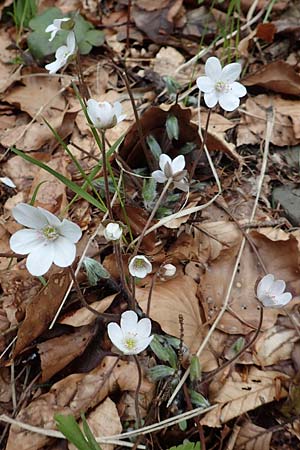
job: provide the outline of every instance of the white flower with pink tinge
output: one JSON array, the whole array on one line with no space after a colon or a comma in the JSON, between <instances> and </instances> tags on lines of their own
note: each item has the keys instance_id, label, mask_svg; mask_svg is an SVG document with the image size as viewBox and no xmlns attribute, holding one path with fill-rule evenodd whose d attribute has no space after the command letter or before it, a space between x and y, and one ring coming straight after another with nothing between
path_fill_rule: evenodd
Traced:
<instances>
[{"instance_id":1,"label":"white flower with pink tinge","mask_svg":"<svg viewBox=\"0 0 300 450\"><path fill-rule=\"evenodd\" d=\"M240 83L236 81L240 75L242 67L240 63L233 63L226 65L223 69L218 58L214 57L210 57L206 62L205 67L205 72L206 76L201 76L197 78L197 85L200 91L204 92L204 101L209 108L213 108L218 102L225 111L232 111L239 107L241 97L245 96L247 92L245 87Z\"/></svg>"},{"instance_id":2,"label":"white flower with pink tinge","mask_svg":"<svg viewBox=\"0 0 300 450\"><path fill-rule=\"evenodd\" d=\"M290 302L292 298L292 294L289 292L284 292L286 288L286 283L282 280L275 280L274 274L268 274L262 278L257 287L257 297L260 302L266 307L275 308L280 308L284 306Z\"/></svg>"},{"instance_id":3,"label":"white flower with pink tinge","mask_svg":"<svg viewBox=\"0 0 300 450\"><path fill-rule=\"evenodd\" d=\"M13 234L10 239L10 246L13 251L18 254L24 255L28 254L26 262L26 266L29 272L35 276L41 276L45 274L53 263L60 267L69 267L73 262L76 255L76 248L75 244L79 241L82 235L80 227L76 224L66 219L62 221L57 218L54 214L40 207L34 207L25 203L21 203L12 209L12 214L17 222L28 228L22 229Z\"/></svg>"},{"instance_id":4,"label":"white flower with pink tinge","mask_svg":"<svg viewBox=\"0 0 300 450\"><path fill-rule=\"evenodd\" d=\"M121 318L120 325L114 322L108 324L108 334L110 339L114 346L118 348L124 355L135 355L140 353L148 347L154 337L151 334L151 321L147 318L143 318L138 321L138 316L134 311L130 310L122 313Z\"/></svg>"},{"instance_id":5,"label":"white flower with pink tinge","mask_svg":"<svg viewBox=\"0 0 300 450\"><path fill-rule=\"evenodd\" d=\"M184 170L185 166L185 159L183 155L178 156L172 160L167 154L161 154L159 158L159 166L161 170L157 170L152 173L152 177L156 182L161 183L165 183L171 177L174 187L186 192L188 190L188 186L185 177L188 171Z\"/></svg>"}]
</instances>

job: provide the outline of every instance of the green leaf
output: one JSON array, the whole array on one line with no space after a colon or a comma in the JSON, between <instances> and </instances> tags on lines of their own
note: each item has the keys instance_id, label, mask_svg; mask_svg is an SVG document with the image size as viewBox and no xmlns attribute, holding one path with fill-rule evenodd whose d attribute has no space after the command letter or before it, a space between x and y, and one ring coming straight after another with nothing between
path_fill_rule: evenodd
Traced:
<instances>
[{"instance_id":1,"label":"green leaf","mask_svg":"<svg viewBox=\"0 0 300 450\"><path fill-rule=\"evenodd\" d=\"M83 40L78 43L78 49L79 47L80 54L84 55L88 54L91 50L92 49L92 45L88 42L84 40Z\"/></svg>"},{"instance_id":2,"label":"green leaf","mask_svg":"<svg viewBox=\"0 0 300 450\"><path fill-rule=\"evenodd\" d=\"M42 13L33 18L29 23L30 28L35 31L41 31L45 32L46 27L53 22L54 19L57 19L62 18L67 16L63 14L59 8L55 7L52 7L47 9ZM50 37L50 33L46 33L47 36Z\"/></svg>"},{"instance_id":3,"label":"green leaf","mask_svg":"<svg viewBox=\"0 0 300 450\"><path fill-rule=\"evenodd\" d=\"M151 342L150 346L152 350L155 354L161 361L167 362L174 368L172 369L176 369L177 365L177 356L172 347L166 347L161 344L155 334L154 337Z\"/></svg>"},{"instance_id":4,"label":"green leaf","mask_svg":"<svg viewBox=\"0 0 300 450\"><path fill-rule=\"evenodd\" d=\"M42 162L35 159L18 149L13 147L11 150L15 153L20 156L27 161L45 170L54 176L67 186L70 189L81 197L86 200L93 205L103 212L106 212L106 210L100 202L75 183Z\"/></svg>"},{"instance_id":5,"label":"green leaf","mask_svg":"<svg viewBox=\"0 0 300 450\"><path fill-rule=\"evenodd\" d=\"M165 365L157 365L149 369L148 370L149 376L151 377L153 381L157 381L162 379L166 377L173 376L175 372L175 369Z\"/></svg>"},{"instance_id":6,"label":"green leaf","mask_svg":"<svg viewBox=\"0 0 300 450\"><path fill-rule=\"evenodd\" d=\"M185 431L187 428L187 420L183 420L178 423L178 424L181 431Z\"/></svg>"},{"instance_id":7,"label":"green leaf","mask_svg":"<svg viewBox=\"0 0 300 450\"><path fill-rule=\"evenodd\" d=\"M199 358L196 356L192 356L190 364L190 378L192 382L195 381L197 381L201 379L201 368Z\"/></svg>"},{"instance_id":8,"label":"green leaf","mask_svg":"<svg viewBox=\"0 0 300 450\"><path fill-rule=\"evenodd\" d=\"M101 263L91 258L87 257L83 258L83 262L88 278L90 286L96 286L98 282L101 278L108 279L110 278L110 275L108 271L103 267Z\"/></svg>"},{"instance_id":9,"label":"green leaf","mask_svg":"<svg viewBox=\"0 0 300 450\"><path fill-rule=\"evenodd\" d=\"M101 448L97 442L88 424L84 415L85 414L81 414L81 417L83 425L83 430L89 444L89 446L90 450L101 450Z\"/></svg>"},{"instance_id":10,"label":"green leaf","mask_svg":"<svg viewBox=\"0 0 300 450\"><path fill-rule=\"evenodd\" d=\"M149 205L150 204L154 201L155 198L157 193L156 190L156 181L152 178L148 178L150 179L144 179L142 193L143 199L145 204Z\"/></svg>"},{"instance_id":11,"label":"green leaf","mask_svg":"<svg viewBox=\"0 0 300 450\"><path fill-rule=\"evenodd\" d=\"M103 31L99 30L94 30L94 29L88 31L85 37L85 40L94 46L100 46L104 44L105 40L105 35Z\"/></svg>"},{"instance_id":12,"label":"green leaf","mask_svg":"<svg viewBox=\"0 0 300 450\"><path fill-rule=\"evenodd\" d=\"M180 154L185 155L191 153L197 147L195 143L193 142L186 142L184 146L180 149Z\"/></svg>"},{"instance_id":13,"label":"green leaf","mask_svg":"<svg viewBox=\"0 0 300 450\"><path fill-rule=\"evenodd\" d=\"M171 140L176 139L174 140L178 140L179 136L179 126L177 117L173 115L169 115L166 122L166 129L168 137Z\"/></svg>"},{"instance_id":14,"label":"green leaf","mask_svg":"<svg viewBox=\"0 0 300 450\"><path fill-rule=\"evenodd\" d=\"M193 390L190 390L190 397L192 404L196 406L197 407L201 407L205 408L210 406L210 404L208 400L201 394Z\"/></svg>"},{"instance_id":15,"label":"green leaf","mask_svg":"<svg viewBox=\"0 0 300 450\"><path fill-rule=\"evenodd\" d=\"M201 446L200 442L194 443L187 440L185 440L182 445L176 446L172 446L174 447L169 448L169 450L201 450Z\"/></svg>"},{"instance_id":16,"label":"green leaf","mask_svg":"<svg viewBox=\"0 0 300 450\"><path fill-rule=\"evenodd\" d=\"M162 77L166 85L167 90L169 95L174 94L176 94L181 88L181 86L173 77L169 76L164 76Z\"/></svg>"},{"instance_id":17,"label":"green leaf","mask_svg":"<svg viewBox=\"0 0 300 450\"><path fill-rule=\"evenodd\" d=\"M150 134L146 138L146 140L151 152L156 160L159 160L160 155L162 154L162 150L159 144L155 138L155 137Z\"/></svg>"},{"instance_id":18,"label":"green leaf","mask_svg":"<svg viewBox=\"0 0 300 450\"><path fill-rule=\"evenodd\" d=\"M56 414L54 417L56 421L58 430L73 444L77 447L78 450L91 450L88 443L75 419L73 415L66 415L68 416Z\"/></svg>"}]
</instances>

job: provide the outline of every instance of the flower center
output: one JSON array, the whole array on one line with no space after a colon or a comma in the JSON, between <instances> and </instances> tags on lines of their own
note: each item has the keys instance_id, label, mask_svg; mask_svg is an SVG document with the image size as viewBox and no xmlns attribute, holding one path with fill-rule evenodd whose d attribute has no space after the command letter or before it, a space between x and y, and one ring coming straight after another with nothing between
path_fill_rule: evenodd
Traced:
<instances>
[{"instance_id":1,"label":"flower center","mask_svg":"<svg viewBox=\"0 0 300 450\"><path fill-rule=\"evenodd\" d=\"M52 241L56 240L59 236L59 234L55 227L51 226L52 225L47 225L42 229L42 233L44 237L48 240Z\"/></svg>"},{"instance_id":2,"label":"flower center","mask_svg":"<svg viewBox=\"0 0 300 450\"><path fill-rule=\"evenodd\" d=\"M218 92L222 93L226 93L230 91L230 85L225 82L220 80L215 83L215 90Z\"/></svg>"},{"instance_id":3,"label":"flower center","mask_svg":"<svg viewBox=\"0 0 300 450\"><path fill-rule=\"evenodd\" d=\"M137 344L137 340L135 335L133 334L128 334L124 339L123 343L125 347L129 350L134 350L136 348Z\"/></svg>"},{"instance_id":4,"label":"flower center","mask_svg":"<svg viewBox=\"0 0 300 450\"><path fill-rule=\"evenodd\" d=\"M136 259L134 264L136 269L144 268L145 266L145 262L141 259Z\"/></svg>"}]
</instances>

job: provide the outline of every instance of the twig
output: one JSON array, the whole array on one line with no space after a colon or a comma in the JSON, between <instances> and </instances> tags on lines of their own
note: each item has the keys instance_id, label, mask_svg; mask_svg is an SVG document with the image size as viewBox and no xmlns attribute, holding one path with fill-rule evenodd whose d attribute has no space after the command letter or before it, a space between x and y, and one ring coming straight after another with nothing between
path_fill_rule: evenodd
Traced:
<instances>
[{"instance_id":1,"label":"twig","mask_svg":"<svg viewBox=\"0 0 300 450\"><path fill-rule=\"evenodd\" d=\"M221 309L207 335L201 344L196 354L198 358L202 353L205 347L209 341L213 333L224 314L227 308L235 278L243 252L246 242L247 242L245 237L243 237L237 257L227 291L222 308ZM249 221L251 223L254 219L262 188L264 178L266 170L269 151L269 145L273 130L274 122L274 110L272 108L267 110L267 124L263 158L259 182L258 185L256 197ZM189 375L190 371L190 366L184 374L181 380L175 389L166 406L169 407ZM246 229L246 233L250 232Z\"/></svg>"},{"instance_id":2,"label":"twig","mask_svg":"<svg viewBox=\"0 0 300 450\"><path fill-rule=\"evenodd\" d=\"M210 107L207 116L204 134L202 138L201 146L199 151L197 151L196 157L193 163L193 165L191 171L189 175L190 180L192 180L194 174L198 163L206 143L208 132L208 128L212 110ZM200 107L200 106L198 103L198 111ZM200 90L199 93L200 95Z\"/></svg>"},{"instance_id":3,"label":"twig","mask_svg":"<svg viewBox=\"0 0 300 450\"><path fill-rule=\"evenodd\" d=\"M136 364L138 372L138 382L135 393L135 408L137 419L137 423L139 429L142 425L140 412L139 407L139 396L142 380L142 372L140 363L138 359L137 355L133 355L133 358Z\"/></svg>"}]
</instances>

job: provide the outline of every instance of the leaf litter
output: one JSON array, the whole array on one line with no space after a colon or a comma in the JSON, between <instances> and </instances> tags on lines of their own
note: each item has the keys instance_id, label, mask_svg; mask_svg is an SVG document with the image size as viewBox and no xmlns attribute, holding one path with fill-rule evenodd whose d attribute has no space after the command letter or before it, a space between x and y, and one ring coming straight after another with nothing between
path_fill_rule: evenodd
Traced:
<instances>
[{"instance_id":1,"label":"leaf litter","mask_svg":"<svg viewBox=\"0 0 300 450\"><path fill-rule=\"evenodd\" d=\"M64 14L76 9L97 28L104 30L107 46L95 47L89 55L81 55L83 74L92 97L98 101L121 102L126 119L108 130L105 136L109 147L123 134L124 139L110 160L115 179L109 179L115 219L123 223L126 235L120 260L116 259L115 245L105 240L100 231L103 214L84 199L75 198L70 188L42 169L9 151L15 146L83 187L85 178L46 125L45 118L66 143L88 176L97 168L90 192L104 199L105 183L101 166L102 156L75 95L71 80L78 84L75 61L60 76L50 77L43 68L49 57L34 61L26 55L26 36L16 45L18 30L6 14L2 17L0 58L2 123L0 129L1 159L0 176L10 178L17 188L1 185L0 263L1 308L0 319L2 361L0 391L2 420L8 415L17 420L2 440L5 450L35 450L56 448L49 431L56 429L54 414L73 414L78 421L84 412L96 437L115 436L134 428L137 418L136 403L146 426L170 417L176 417L201 404L199 396L214 408L205 414L197 413L202 435L195 432L193 420L186 423L186 433L176 424L148 434L142 443L151 448L167 448L182 443L187 436L207 448L260 449L298 448L297 420L293 418L299 402L298 384L300 323L299 318L299 230L293 228L286 209L272 193L279 186L298 186L297 171L288 164L276 166L278 146L284 151L300 143L299 86L298 54L292 37L298 27L286 25L287 17L293 18L287 2L278 2L267 12L267 2L257 2L254 12L250 2L241 2L241 10L231 17L222 3L211 10L208 6L197 8L184 0L152 2L138 0L132 5L130 18L125 2L117 6L111 0L100 6L88 1L67 5L62 2L41 2L40 11L54 5L62 8ZM74 267L86 252L109 272L109 278L99 278L93 288L83 269L77 272L79 284L91 309L84 307L76 289L70 289L70 272L54 266L46 276L47 286L26 271L24 258L10 252L9 237L18 230L10 215L14 205L34 199L34 204L58 215L67 213L85 232L84 242L79 246ZM157 153L167 153L172 159L184 154L188 173L195 167L195 183L188 192L169 195L151 222L152 232L144 236L140 248L151 261L152 273L136 284L135 295L138 311L151 319L153 331L159 342L140 357L141 379L133 358L118 357L114 354L106 330L106 323L119 320L121 313L128 309L128 294L120 284L120 272L129 279L128 263L132 254L131 239L139 239L160 192L157 187L146 186L150 176L158 167ZM203 74L207 56L223 56L238 42L229 36L222 49L211 50L210 43L231 22L231 31L239 26L236 17L246 22L261 12L252 31L250 26L241 33L235 56L248 59L241 81L248 89L248 95L234 112L210 111L201 99L201 132L199 136L196 77ZM255 287L266 272L284 280L294 299L284 309L264 309L262 318ZM210 339L198 359L202 374L187 383L170 408L165 407L169 398L208 335ZM266 139L270 145L264 183L253 222L249 223L262 163L262 144ZM229 296L228 306L218 321L242 242L246 235L246 242ZM269 110L274 110L274 125L271 135L265 136ZM163 266L172 263L177 271L170 279L162 275ZM166 125L170 117L179 129L171 138ZM159 365L170 375L156 379L151 375ZM198 52L201 39L199 63L180 69ZM218 200L208 206L218 191L216 176L220 178L223 191ZM272 14L269 23L259 23L265 13ZM174 213L178 215L164 225L159 222ZM141 119L136 124L132 97ZM121 448L116 444L102 444L101 449ZM23 423L39 429L34 432L22 428ZM124 78L131 87L131 99L124 83ZM284 428L286 443L279 440ZM17 61L21 54L25 58L22 65ZM5 11L12 2L5 2Z\"/></svg>"}]
</instances>

